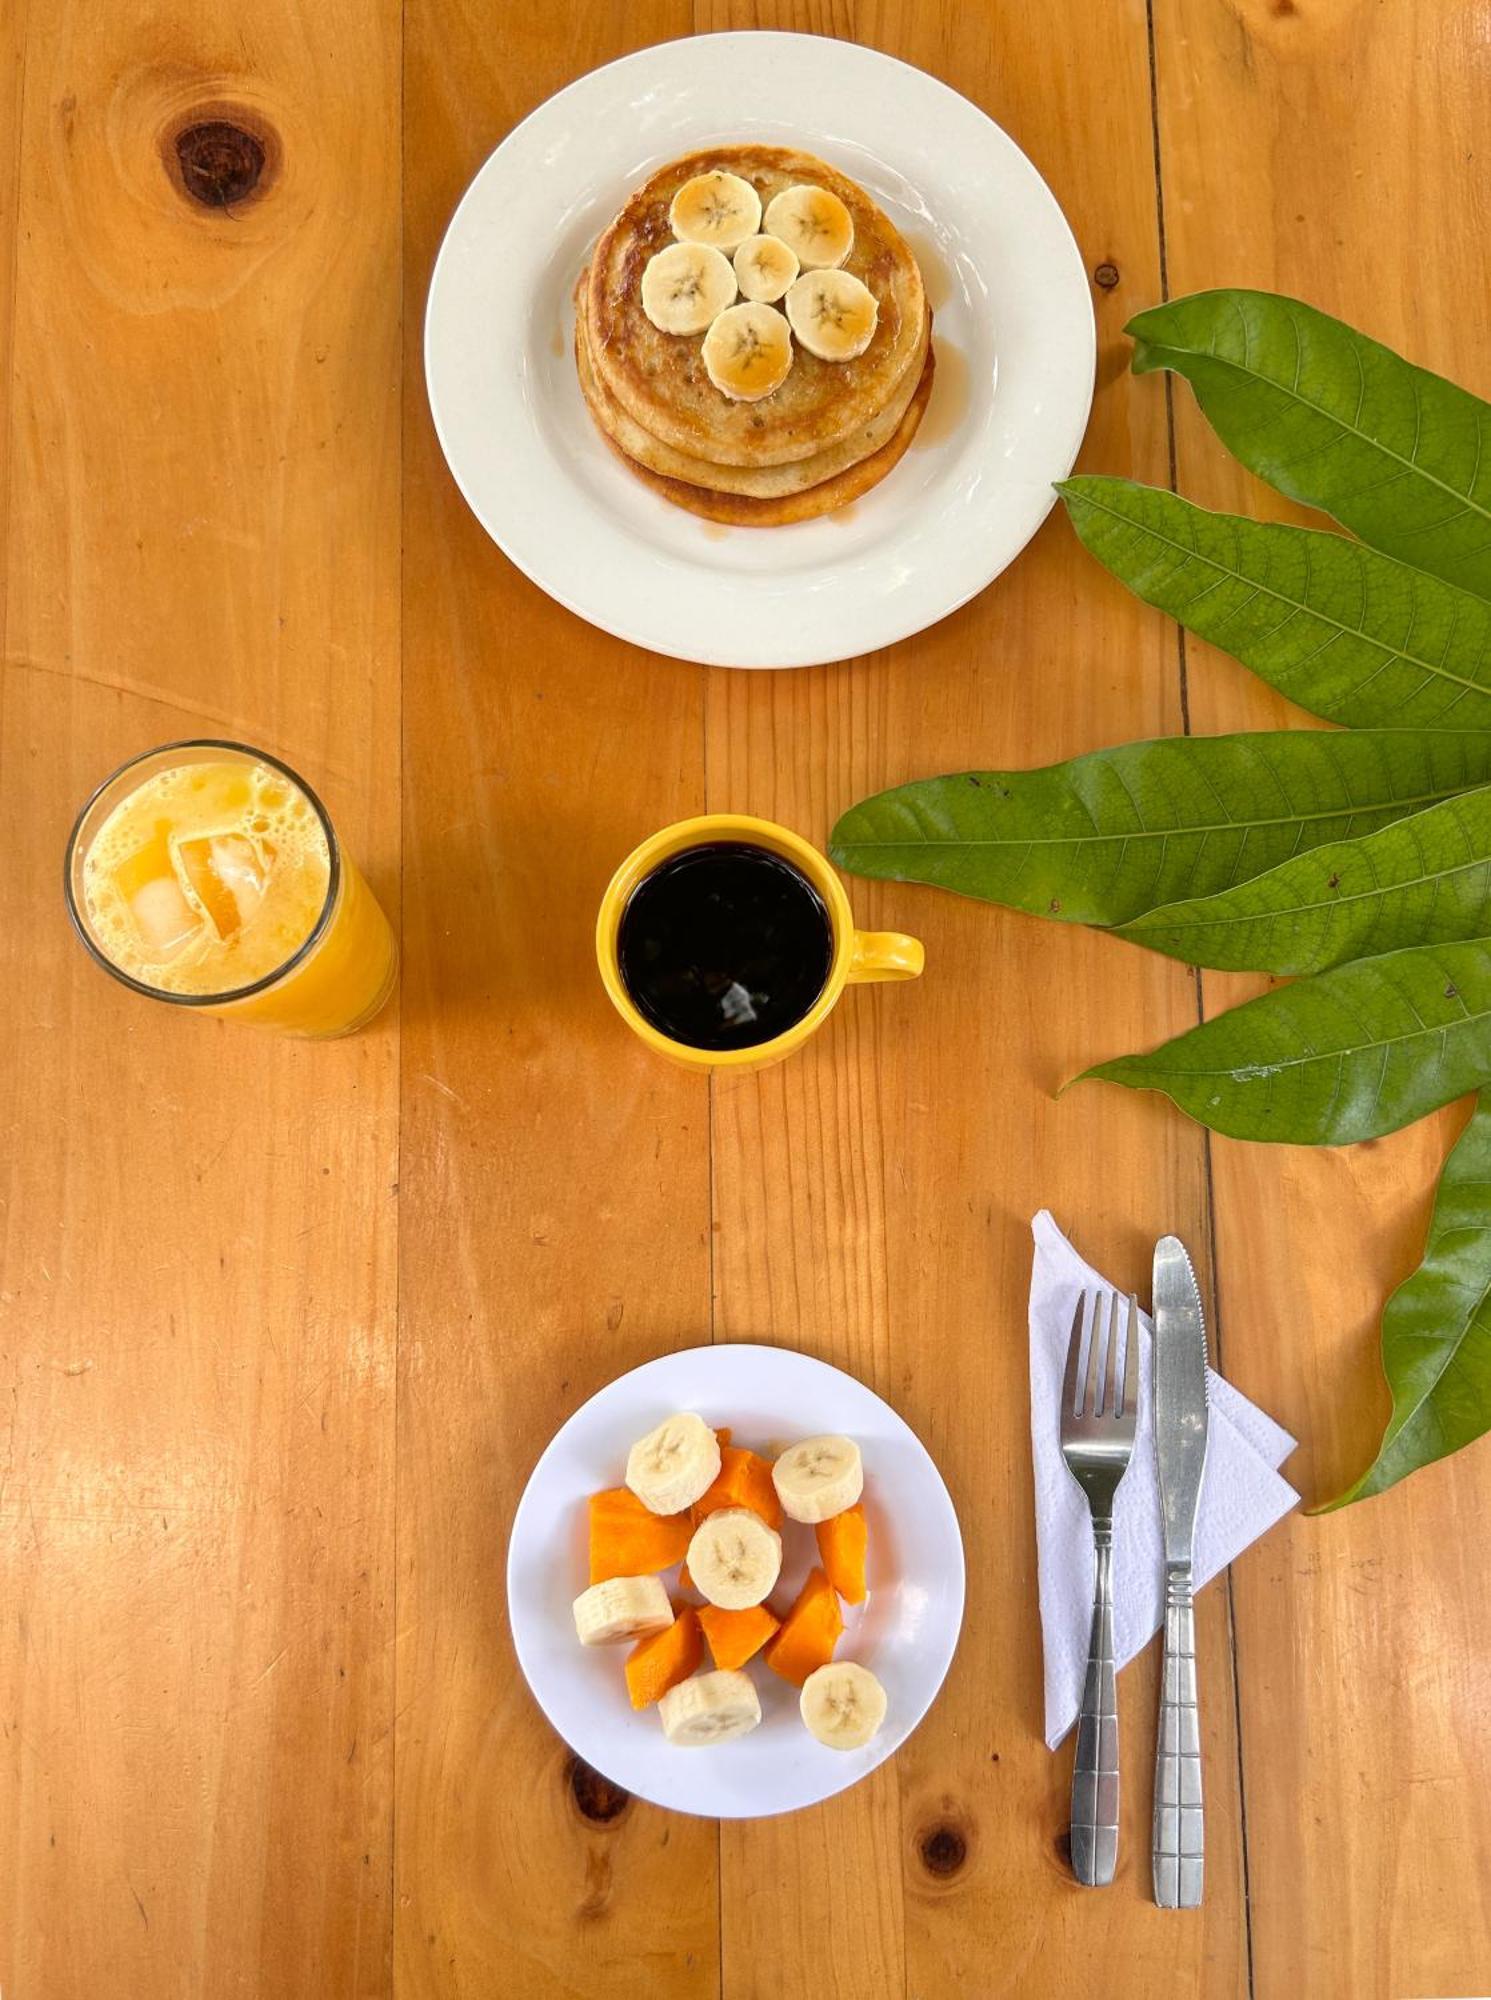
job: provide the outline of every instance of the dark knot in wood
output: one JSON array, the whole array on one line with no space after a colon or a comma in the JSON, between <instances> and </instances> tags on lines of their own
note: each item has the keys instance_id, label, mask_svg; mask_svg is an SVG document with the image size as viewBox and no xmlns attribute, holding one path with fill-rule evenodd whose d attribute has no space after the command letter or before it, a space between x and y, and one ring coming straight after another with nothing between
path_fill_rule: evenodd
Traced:
<instances>
[{"instance_id":1,"label":"dark knot in wood","mask_svg":"<svg viewBox=\"0 0 1491 2000\"><path fill-rule=\"evenodd\" d=\"M222 118L190 124L177 134L174 143L184 189L189 196L209 208L228 209L246 200L258 189L266 166L266 147L259 136L239 125Z\"/></svg>"},{"instance_id":2,"label":"dark knot in wood","mask_svg":"<svg viewBox=\"0 0 1491 2000\"><path fill-rule=\"evenodd\" d=\"M1093 274L1095 283L1104 290L1113 290L1120 281L1120 271L1114 262L1105 260L1097 265Z\"/></svg>"},{"instance_id":3,"label":"dark knot in wood","mask_svg":"<svg viewBox=\"0 0 1491 2000\"><path fill-rule=\"evenodd\" d=\"M919 1849L921 1860L928 1873L941 1881L956 1875L967 1859L967 1842L963 1832L949 1823L940 1823L927 1831L920 1840Z\"/></svg>"},{"instance_id":4,"label":"dark knot in wood","mask_svg":"<svg viewBox=\"0 0 1491 2000\"><path fill-rule=\"evenodd\" d=\"M565 1775L578 1810L587 1822L597 1825L611 1825L625 1813L631 1802L631 1795L577 1757L571 1757L566 1767Z\"/></svg>"}]
</instances>

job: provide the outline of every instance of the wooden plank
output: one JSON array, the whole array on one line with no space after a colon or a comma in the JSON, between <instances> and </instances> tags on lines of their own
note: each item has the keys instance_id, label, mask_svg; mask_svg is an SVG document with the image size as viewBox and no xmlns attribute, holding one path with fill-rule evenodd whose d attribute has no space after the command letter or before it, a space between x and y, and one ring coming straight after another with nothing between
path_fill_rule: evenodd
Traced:
<instances>
[{"instance_id":1,"label":"wooden plank","mask_svg":"<svg viewBox=\"0 0 1491 2000\"><path fill-rule=\"evenodd\" d=\"M627 649L563 612L508 566L466 511L439 456L421 389L420 333L428 276L444 225L473 171L518 117L574 77L626 49L687 27L677 5L530 14L521 31L474 0L411 0L406 23L406 953L402 1176L396 1990L403 1996L714 1994L718 1989L716 1829L629 1801L575 1768L520 1680L505 1628L502 1536L532 1464L562 1419L610 1378L654 1354L707 1337L708 1252L707 1084L654 1061L611 1012L595 972L590 925L610 870L646 831L696 808L702 791L702 672Z\"/></svg>"},{"instance_id":2,"label":"wooden plank","mask_svg":"<svg viewBox=\"0 0 1491 2000\"><path fill-rule=\"evenodd\" d=\"M268 0L251 14L206 0L111 12L59 2L30 12L16 145L19 199L0 815L0 926L12 948L0 1032L10 1062L0 1247L0 1763L0 1982L8 1993L148 2000L184 1993L365 1994L383 1990L390 1953L396 1019L345 1045L299 1045L137 1000L92 967L69 934L58 889L70 815L92 782L150 742L206 731L266 743L306 770L382 892L397 891L398 70L395 8ZM169 173L172 133L205 107L260 134L268 151L262 184L229 211L196 204Z\"/></svg>"},{"instance_id":3,"label":"wooden plank","mask_svg":"<svg viewBox=\"0 0 1491 2000\"><path fill-rule=\"evenodd\" d=\"M0 547L6 546L9 512L15 279L20 240L18 205L20 186L20 144L13 143L0 149ZM0 130L19 137L22 121L25 38L28 10L25 0L0 11L0 103L4 108ZM0 634L4 633L8 566L0 560Z\"/></svg>"},{"instance_id":4,"label":"wooden plank","mask_svg":"<svg viewBox=\"0 0 1491 2000\"><path fill-rule=\"evenodd\" d=\"M1339 1517L1294 1520L1237 1566L1236 1593L1257 1994L1370 1995L1481 1991L1491 1959L1491 1812L1483 1779L1491 1749L1491 1717L1476 1691L1491 1642L1491 1612L1471 1528L1491 1507L1491 1457L1484 1446ZM1477 158L1485 121L1481 9L1463 0L1375 8L1341 0L1156 0L1156 25L1170 284L1176 294L1219 284L1253 284L1302 296L1484 394L1491 393L1491 346L1482 315L1466 306L1485 295L1483 179ZM1385 1294L1417 1261L1439 1162L1464 1113L1452 1113L1380 1143L1332 1153L1215 1144L1223 1340L1231 1375L1301 1436L1291 1475L1310 1498L1337 1492L1370 1457L1387 1408L1377 1361L1377 1320ZM1201 731L1295 723L1303 718L1213 649L1189 644L1191 715ZM1292 511L1229 463L1181 386L1176 387L1180 487L1203 503L1287 517ZM1209 1012L1247 995L1259 982L1208 977Z\"/></svg>"},{"instance_id":5,"label":"wooden plank","mask_svg":"<svg viewBox=\"0 0 1491 2000\"><path fill-rule=\"evenodd\" d=\"M789 1819L725 1828L722 1847L725 1992L778 1993L1028 1994L1101 1975L1104 1993L1242 1992L1247 1972L1225 1597L1202 1600L1204 1712L1215 1811L1209 1906L1200 1922L1177 1922L1149 1902L1148 1826L1155 1690L1153 1655L1122 1681L1127 1782L1120 1884L1103 1897L1076 1888L1064 1860L1071 1755L1044 1751L1029 1460L1026 1314L1032 1213L1048 1204L1113 1277L1146 1291L1152 1238L1168 1227L1205 1240L1201 1141L1149 1102L1091 1088L1055 1105L1053 1087L1091 1060L1187 1024L1196 1004L1188 974L1103 940L925 892L850 885L865 922L913 929L926 940L929 970L922 985L852 993L810 1050L765 1076L715 1085L715 1337L764 1338L814 1351L860 1374L899 1407L939 1459L960 1511L968 1553L968 1610L960 1653L941 1701L893 1766L839 1800ZM779 818L821 842L841 808L884 785L977 762L1030 764L1181 725L1173 642L1162 623L1108 584L1055 519L1016 568L966 609L885 657L796 675L711 674L708 689L709 804ZM1163 408L1125 379L1121 321L1159 285L1145 8L1059 5L1018 12L784 5L704 8L700 25L793 26L856 35L941 75L1002 122L1048 176L1073 223L1089 269L1112 264L1117 283L1098 288L1101 386L1083 464L1163 479L1169 455Z\"/></svg>"}]
</instances>

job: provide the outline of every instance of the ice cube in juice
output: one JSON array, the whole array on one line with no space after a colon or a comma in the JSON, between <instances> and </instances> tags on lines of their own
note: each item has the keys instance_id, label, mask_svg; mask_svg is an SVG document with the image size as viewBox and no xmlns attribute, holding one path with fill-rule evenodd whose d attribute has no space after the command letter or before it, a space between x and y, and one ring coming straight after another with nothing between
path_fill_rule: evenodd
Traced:
<instances>
[{"instance_id":1,"label":"ice cube in juice","mask_svg":"<svg viewBox=\"0 0 1491 2000\"><path fill-rule=\"evenodd\" d=\"M175 840L173 846L182 880L207 917L219 941L227 940L255 917L265 897L273 861L273 848L250 835L234 831Z\"/></svg>"},{"instance_id":2,"label":"ice cube in juice","mask_svg":"<svg viewBox=\"0 0 1491 2000\"><path fill-rule=\"evenodd\" d=\"M201 921L182 893L173 876L155 878L142 884L129 901L130 915L148 957L159 962L169 961L201 931Z\"/></svg>"},{"instance_id":3,"label":"ice cube in juice","mask_svg":"<svg viewBox=\"0 0 1491 2000\"><path fill-rule=\"evenodd\" d=\"M183 893L173 868L167 822L158 822L146 844L130 853L113 871L114 881L145 959L162 964L172 959L202 928L202 919Z\"/></svg>"}]
</instances>

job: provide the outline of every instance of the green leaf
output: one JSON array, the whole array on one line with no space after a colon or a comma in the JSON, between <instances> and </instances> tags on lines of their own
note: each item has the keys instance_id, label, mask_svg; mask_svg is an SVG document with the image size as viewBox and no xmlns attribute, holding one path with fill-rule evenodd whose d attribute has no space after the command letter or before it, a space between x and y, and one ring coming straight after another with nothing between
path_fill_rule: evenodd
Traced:
<instances>
[{"instance_id":1,"label":"green leaf","mask_svg":"<svg viewBox=\"0 0 1491 2000\"><path fill-rule=\"evenodd\" d=\"M1372 546L1483 595L1491 596L1491 406L1340 322L1296 300L1256 291L1226 290L1193 295L1139 314L1127 328L1136 341L1135 372L1170 367L1190 380L1204 414L1237 458L1286 495L1328 512Z\"/></svg>"},{"instance_id":2,"label":"green leaf","mask_svg":"<svg viewBox=\"0 0 1491 2000\"><path fill-rule=\"evenodd\" d=\"M1483 1091L1469 1124L1448 1158L1440 1182L1423 1261L1387 1302L1382 1321L1382 1357L1394 1405L1377 1455L1365 1473L1322 1512L1383 1491L1411 1472L1468 1445L1491 1429L1491 1098Z\"/></svg>"},{"instance_id":3,"label":"green leaf","mask_svg":"<svg viewBox=\"0 0 1491 2000\"><path fill-rule=\"evenodd\" d=\"M1179 738L1125 745L1031 771L974 772L911 783L851 807L833 830L831 852L838 865L860 875L925 882L1043 915L1100 925L1124 924L1155 905L1219 892L1324 843L1362 835L1457 793L1491 782L1491 733L1397 730L1339 733L1304 730L1205 738Z\"/></svg>"},{"instance_id":4,"label":"green leaf","mask_svg":"<svg viewBox=\"0 0 1491 2000\"><path fill-rule=\"evenodd\" d=\"M1356 840L1330 842L1218 895L1161 906L1120 927L1118 935L1191 964L1214 968L1304 974L1417 945L1491 936L1491 789L1483 788L1445 801Z\"/></svg>"},{"instance_id":5,"label":"green leaf","mask_svg":"<svg viewBox=\"0 0 1491 2000\"><path fill-rule=\"evenodd\" d=\"M1340 535L1254 521L1199 508L1167 491L1115 478L1082 476L1059 486L1074 527L1084 546L1141 598L1228 652L1302 708L1345 725L1491 727L1491 603Z\"/></svg>"},{"instance_id":6,"label":"green leaf","mask_svg":"<svg viewBox=\"0 0 1491 2000\"><path fill-rule=\"evenodd\" d=\"M1086 1076L1164 1092L1188 1114L1217 1132L1241 1139L1334 1145L1383 1136L1476 1088L1491 1075L1491 938L1435 946L1419 946L1349 964L1275 990L1210 1020L1147 1055L1118 1058L1089 1070Z\"/></svg>"}]
</instances>

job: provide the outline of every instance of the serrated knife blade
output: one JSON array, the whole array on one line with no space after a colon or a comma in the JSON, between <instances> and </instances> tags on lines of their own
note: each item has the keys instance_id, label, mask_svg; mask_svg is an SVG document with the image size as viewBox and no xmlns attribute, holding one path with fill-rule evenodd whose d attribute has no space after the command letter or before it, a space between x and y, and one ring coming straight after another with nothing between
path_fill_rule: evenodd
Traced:
<instances>
[{"instance_id":1,"label":"serrated knife blade","mask_svg":"<svg viewBox=\"0 0 1491 2000\"><path fill-rule=\"evenodd\" d=\"M1156 1244L1153 1267L1153 1410L1164 1541L1165 1577L1164 1646L1154 1796L1152 1859L1155 1900L1161 1907L1186 1908L1201 1904L1204 1866L1202 1791L1193 1604L1192 1553L1207 1450L1208 1418L1206 1338L1202 1302L1189 1257L1178 1237L1165 1236Z\"/></svg>"},{"instance_id":2,"label":"serrated knife blade","mask_svg":"<svg viewBox=\"0 0 1491 2000\"><path fill-rule=\"evenodd\" d=\"M1154 1394L1155 1433L1166 1561L1190 1563L1207 1446L1208 1422L1206 1336L1201 1298L1188 1253L1178 1237L1165 1236L1156 1245L1153 1264Z\"/></svg>"}]
</instances>

